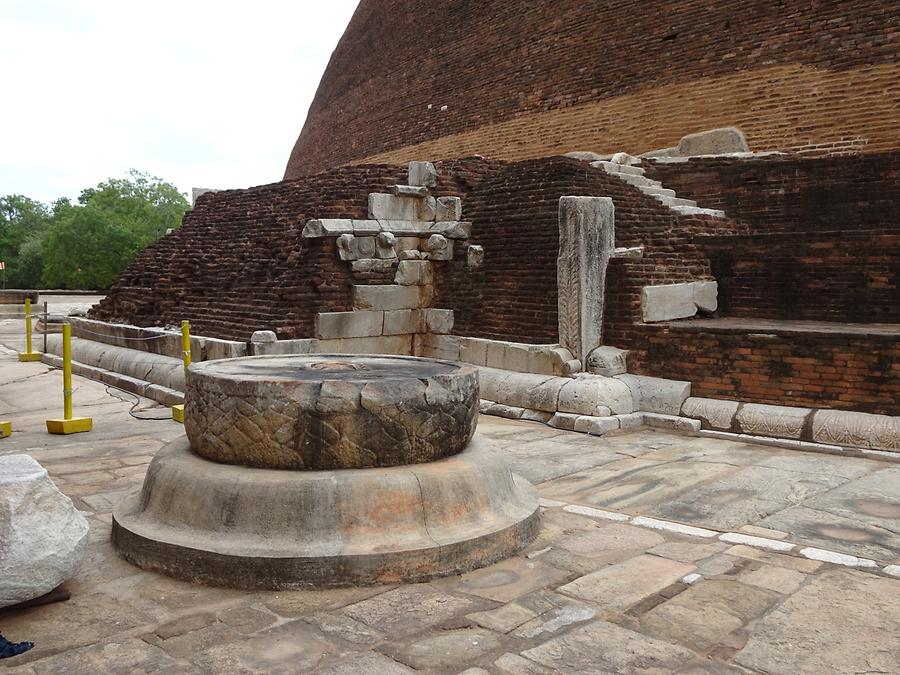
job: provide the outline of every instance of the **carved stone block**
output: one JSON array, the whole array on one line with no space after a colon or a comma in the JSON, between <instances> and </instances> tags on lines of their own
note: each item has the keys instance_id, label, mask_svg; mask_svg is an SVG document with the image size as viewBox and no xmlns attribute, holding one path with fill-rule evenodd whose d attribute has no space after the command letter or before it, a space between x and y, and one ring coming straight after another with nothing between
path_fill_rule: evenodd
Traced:
<instances>
[{"instance_id":1,"label":"carved stone block","mask_svg":"<svg viewBox=\"0 0 900 675\"><path fill-rule=\"evenodd\" d=\"M600 345L606 269L614 247L614 207L612 198L565 196L559 200L559 252L557 264L558 290L558 314L560 343L582 362L586 364L589 353Z\"/></svg>"},{"instance_id":2,"label":"carved stone block","mask_svg":"<svg viewBox=\"0 0 900 675\"><path fill-rule=\"evenodd\" d=\"M689 397L685 401L682 407L682 415L700 420L703 427L720 430L730 430L736 413L740 404L736 401Z\"/></svg>"},{"instance_id":3,"label":"carved stone block","mask_svg":"<svg viewBox=\"0 0 900 675\"><path fill-rule=\"evenodd\" d=\"M812 419L812 438L817 442L845 446L894 451L900 451L900 417L836 410L817 410Z\"/></svg>"},{"instance_id":4,"label":"carved stone block","mask_svg":"<svg viewBox=\"0 0 900 675\"><path fill-rule=\"evenodd\" d=\"M610 377L623 374L627 372L627 357L628 351L610 346L602 346L595 349L589 354L586 367L587 372L598 375Z\"/></svg>"},{"instance_id":5,"label":"carved stone block","mask_svg":"<svg viewBox=\"0 0 900 675\"><path fill-rule=\"evenodd\" d=\"M736 415L736 419L742 432L747 434L792 439L797 439L801 437L806 420L812 413L811 409L749 403L743 405Z\"/></svg>"}]
</instances>

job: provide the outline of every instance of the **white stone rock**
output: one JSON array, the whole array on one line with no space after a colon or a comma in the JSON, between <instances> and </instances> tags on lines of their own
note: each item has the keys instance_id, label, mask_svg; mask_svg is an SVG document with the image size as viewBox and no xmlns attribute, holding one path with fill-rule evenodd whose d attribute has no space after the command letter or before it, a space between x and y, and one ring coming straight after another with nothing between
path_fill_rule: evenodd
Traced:
<instances>
[{"instance_id":1,"label":"white stone rock","mask_svg":"<svg viewBox=\"0 0 900 675\"><path fill-rule=\"evenodd\" d=\"M882 571L887 574L894 577L900 578L900 565L895 564L893 565L888 565L884 567Z\"/></svg>"},{"instance_id":2,"label":"white stone rock","mask_svg":"<svg viewBox=\"0 0 900 675\"><path fill-rule=\"evenodd\" d=\"M347 219L312 219L307 222L302 231L302 237L307 238L317 238L331 236L337 236L344 233L353 233L353 224L351 220Z\"/></svg>"},{"instance_id":3,"label":"white stone rock","mask_svg":"<svg viewBox=\"0 0 900 675\"><path fill-rule=\"evenodd\" d=\"M679 415L684 402L690 395L691 382L627 374L615 376L615 379L625 383L632 392L635 410L666 415Z\"/></svg>"},{"instance_id":4,"label":"white stone rock","mask_svg":"<svg viewBox=\"0 0 900 675\"><path fill-rule=\"evenodd\" d=\"M252 333L251 338L251 342L260 343L269 343L277 341L277 337L275 332L270 330L257 330Z\"/></svg>"},{"instance_id":5,"label":"white stone rock","mask_svg":"<svg viewBox=\"0 0 900 675\"><path fill-rule=\"evenodd\" d=\"M618 152L613 154L610 161L616 164L627 165L641 165L641 159L624 152Z\"/></svg>"},{"instance_id":6,"label":"white stone rock","mask_svg":"<svg viewBox=\"0 0 900 675\"><path fill-rule=\"evenodd\" d=\"M698 310L705 312L714 312L717 308L717 281L701 281L694 283L693 300Z\"/></svg>"},{"instance_id":7,"label":"white stone rock","mask_svg":"<svg viewBox=\"0 0 900 675\"><path fill-rule=\"evenodd\" d=\"M484 250L482 246L478 245L469 245L466 250L466 265L470 270L482 266L484 259Z\"/></svg>"},{"instance_id":8,"label":"white stone rock","mask_svg":"<svg viewBox=\"0 0 900 675\"><path fill-rule=\"evenodd\" d=\"M586 369L590 373L610 377L623 374L627 372L627 357L628 351L610 346L600 346L592 351L588 356Z\"/></svg>"},{"instance_id":9,"label":"white stone rock","mask_svg":"<svg viewBox=\"0 0 900 675\"><path fill-rule=\"evenodd\" d=\"M460 360L466 363L481 366L487 365L487 341L477 338L462 338L460 349Z\"/></svg>"},{"instance_id":10,"label":"white stone rock","mask_svg":"<svg viewBox=\"0 0 900 675\"><path fill-rule=\"evenodd\" d=\"M402 195L396 195L388 193L369 193L368 214L369 219L396 221L433 221L435 217L436 207L435 197L422 197Z\"/></svg>"},{"instance_id":11,"label":"white stone rock","mask_svg":"<svg viewBox=\"0 0 900 675\"><path fill-rule=\"evenodd\" d=\"M704 538L711 538L716 537L719 533L712 530L652 518L643 516L639 516L632 519L632 524L639 526L644 527Z\"/></svg>"},{"instance_id":12,"label":"white stone rock","mask_svg":"<svg viewBox=\"0 0 900 675\"><path fill-rule=\"evenodd\" d=\"M525 420L546 423L553 417L553 413L540 410L525 409L520 419Z\"/></svg>"},{"instance_id":13,"label":"white stone rock","mask_svg":"<svg viewBox=\"0 0 900 675\"><path fill-rule=\"evenodd\" d=\"M432 263L427 261L405 260L399 262L397 271L395 277L395 283L402 285L431 285L433 282L433 272Z\"/></svg>"},{"instance_id":14,"label":"white stone rock","mask_svg":"<svg viewBox=\"0 0 900 675\"><path fill-rule=\"evenodd\" d=\"M398 310L390 310L384 312L384 318L383 335L389 335L413 334L418 332L418 326L420 322L420 310L400 309Z\"/></svg>"},{"instance_id":15,"label":"white stone rock","mask_svg":"<svg viewBox=\"0 0 900 675\"><path fill-rule=\"evenodd\" d=\"M694 300L694 283L679 283L644 287L642 291L642 313L644 322L657 322L686 318L696 315L697 307Z\"/></svg>"},{"instance_id":16,"label":"white stone rock","mask_svg":"<svg viewBox=\"0 0 900 675\"><path fill-rule=\"evenodd\" d=\"M408 181L410 185L417 186L436 187L437 183L437 172L435 167L431 162L421 161L411 161L408 166Z\"/></svg>"},{"instance_id":17,"label":"white stone rock","mask_svg":"<svg viewBox=\"0 0 900 675\"><path fill-rule=\"evenodd\" d=\"M600 345L606 270L615 245L614 206L611 197L595 197L562 196L559 201L558 217L559 229L559 250L557 262L558 308L558 325L560 344L582 363L586 363L589 353Z\"/></svg>"},{"instance_id":18,"label":"white stone rock","mask_svg":"<svg viewBox=\"0 0 900 675\"><path fill-rule=\"evenodd\" d=\"M749 545L753 547L766 549L781 552L787 552L794 549L795 545L789 542L776 540L770 538L760 537L738 533L729 532L721 535L719 539L728 543Z\"/></svg>"},{"instance_id":19,"label":"white stone rock","mask_svg":"<svg viewBox=\"0 0 900 675\"><path fill-rule=\"evenodd\" d=\"M630 520L630 516L623 514L575 504L563 506L563 510L567 512L585 516L620 522L626 522Z\"/></svg>"},{"instance_id":20,"label":"white stone rock","mask_svg":"<svg viewBox=\"0 0 900 675\"><path fill-rule=\"evenodd\" d=\"M472 223L467 221L451 221L444 223L440 223L439 232L452 239L467 239L471 237L472 227Z\"/></svg>"},{"instance_id":21,"label":"white stone rock","mask_svg":"<svg viewBox=\"0 0 900 675\"><path fill-rule=\"evenodd\" d=\"M700 421L679 416L649 412L643 412L643 421L645 425L654 428L660 428L693 433L700 431L701 427Z\"/></svg>"},{"instance_id":22,"label":"white stone rock","mask_svg":"<svg viewBox=\"0 0 900 675\"><path fill-rule=\"evenodd\" d=\"M553 427L565 430L574 431L577 420L579 415L567 413L556 413L548 422L549 425Z\"/></svg>"},{"instance_id":23,"label":"white stone rock","mask_svg":"<svg viewBox=\"0 0 900 675\"><path fill-rule=\"evenodd\" d=\"M568 381L559 392L558 407L559 412L596 416L600 405L617 414L632 412L633 408L631 393L625 384L613 378L583 374Z\"/></svg>"},{"instance_id":24,"label":"white stone rock","mask_svg":"<svg viewBox=\"0 0 900 675\"><path fill-rule=\"evenodd\" d=\"M748 403L740 408L735 417L741 431L746 434L793 439L797 439L801 437L806 420L812 413L812 409Z\"/></svg>"},{"instance_id":25,"label":"white stone rock","mask_svg":"<svg viewBox=\"0 0 900 675\"><path fill-rule=\"evenodd\" d=\"M89 528L87 521L68 498L57 489L42 466L27 454L0 456L0 608L40 597L54 589L75 572L84 556Z\"/></svg>"},{"instance_id":26,"label":"white stone rock","mask_svg":"<svg viewBox=\"0 0 900 675\"><path fill-rule=\"evenodd\" d=\"M395 248L396 239L394 234L390 232L379 232L375 239L376 247L376 257L380 259L391 259L396 258L397 254Z\"/></svg>"},{"instance_id":27,"label":"white stone rock","mask_svg":"<svg viewBox=\"0 0 900 675\"><path fill-rule=\"evenodd\" d=\"M459 221L462 217L462 202L461 198L453 196L437 197L436 210L436 221L440 222L451 221Z\"/></svg>"},{"instance_id":28,"label":"white stone rock","mask_svg":"<svg viewBox=\"0 0 900 675\"><path fill-rule=\"evenodd\" d=\"M682 137L677 147L678 154L684 157L700 155L713 155L740 152L749 152L749 147L745 135L738 129L734 127L725 127L698 132Z\"/></svg>"},{"instance_id":29,"label":"white stone rock","mask_svg":"<svg viewBox=\"0 0 900 675\"><path fill-rule=\"evenodd\" d=\"M840 565L852 567L877 568L875 561L855 556L813 547L807 547L799 550L799 554L809 559Z\"/></svg>"},{"instance_id":30,"label":"white stone rock","mask_svg":"<svg viewBox=\"0 0 900 675\"><path fill-rule=\"evenodd\" d=\"M420 327L419 332L439 334L448 334L452 331L454 320L454 315L453 310L447 309L430 308L422 310L421 314L424 325Z\"/></svg>"},{"instance_id":31,"label":"white stone rock","mask_svg":"<svg viewBox=\"0 0 900 675\"><path fill-rule=\"evenodd\" d=\"M381 230L381 226L377 220L357 220L355 219L351 221L354 236L376 236Z\"/></svg>"},{"instance_id":32,"label":"white stone rock","mask_svg":"<svg viewBox=\"0 0 900 675\"><path fill-rule=\"evenodd\" d=\"M740 404L736 401L689 397L682 406L682 415L700 420L703 427L721 430L730 430L734 416Z\"/></svg>"},{"instance_id":33,"label":"white stone rock","mask_svg":"<svg viewBox=\"0 0 900 675\"><path fill-rule=\"evenodd\" d=\"M391 187L391 193L395 195L411 196L416 197L428 197L428 189L424 186L402 185L395 185Z\"/></svg>"},{"instance_id":34,"label":"white stone rock","mask_svg":"<svg viewBox=\"0 0 900 675\"><path fill-rule=\"evenodd\" d=\"M593 151L571 151L564 154L564 156L585 161L599 161L605 157Z\"/></svg>"},{"instance_id":35,"label":"white stone rock","mask_svg":"<svg viewBox=\"0 0 900 675\"><path fill-rule=\"evenodd\" d=\"M358 285L353 287L354 308L359 309L387 310L408 309L418 309L429 305L432 298L432 287L428 286L371 285Z\"/></svg>"},{"instance_id":36,"label":"white stone rock","mask_svg":"<svg viewBox=\"0 0 900 675\"><path fill-rule=\"evenodd\" d=\"M380 311L352 311L348 312L326 312L317 314L317 337L321 339L350 338L379 336L382 334L384 313Z\"/></svg>"}]
</instances>

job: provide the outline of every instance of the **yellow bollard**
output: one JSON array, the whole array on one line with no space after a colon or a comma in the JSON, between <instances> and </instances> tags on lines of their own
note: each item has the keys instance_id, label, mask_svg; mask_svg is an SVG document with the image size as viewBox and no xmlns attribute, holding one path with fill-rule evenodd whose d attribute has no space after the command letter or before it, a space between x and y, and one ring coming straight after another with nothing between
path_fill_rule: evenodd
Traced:
<instances>
[{"instance_id":1,"label":"yellow bollard","mask_svg":"<svg viewBox=\"0 0 900 675\"><path fill-rule=\"evenodd\" d=\"M20 362L27 362L40 361L42 357L42 353L32 351L32 336L31 313L31 303L30 298L25 298L25 314L26 336L26 351L18 353L18 358Z\"/></svg>"},{"instance_id":2,"label":"yellow bollard","mask_svg":"<svg viewBox=\"0 0 900 675\"><path fill-rule=\"evenodd\" d=\"M12 434L12 425L11 421L0 421L0 439L8 437Z\"/></svg>"},{"instance_id":3,"label":"yellow bollard","mask_svg":"<svg viewBox=\"0 0 900 675\"><path fill-rule=\"evenodd\" d=\"M60 419L51 419L46 421L47 431L52 434L67 434L91 431L92 427L92 418L88 417L73 418L72 393L71 348L71 324L65 323L62 330L63 348L63 380L64 402L64 417Z\"/></svg>"},{"instance_id":4,"label":"yellow bollard","mask_svg":"<svg viewBox=\"0 0 900 675\"><path fill-rule=\"evenodd\" d=\"M190 333L190 325L187 320L183 320L181 328L182 334L182 343L185 385L187 381L189 367L191 362ZM184 404L172 405L172 416L174 420L183 424L184 422Z\"/></svg>"}]
</instances>

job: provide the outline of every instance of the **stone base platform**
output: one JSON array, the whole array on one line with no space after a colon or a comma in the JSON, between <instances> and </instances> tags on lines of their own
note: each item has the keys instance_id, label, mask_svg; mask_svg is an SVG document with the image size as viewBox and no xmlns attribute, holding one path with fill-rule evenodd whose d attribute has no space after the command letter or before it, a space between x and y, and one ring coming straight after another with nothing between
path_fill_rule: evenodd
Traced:
<instances>
[{"instance_id":1,"label":"stone base platform","mask_svg":"<svg viewBox=\"0 0 900 675\"><path fill-rule=\"evenodd\" d=\"M482 567L514 554L534 539L539 529L540 517L536 490L524 479L512 473L502 457L492 451L487 440L477 435L460 454L434 462L396 467L319 471L260 469L215 463L194 455L186 437L175 440L161 450L150 465L142 492L125 501L113 513L113 543L121 554L135 565L189 581L245 589L277 590L310 587L422 581Z\"/></svg>"}]
</instances>

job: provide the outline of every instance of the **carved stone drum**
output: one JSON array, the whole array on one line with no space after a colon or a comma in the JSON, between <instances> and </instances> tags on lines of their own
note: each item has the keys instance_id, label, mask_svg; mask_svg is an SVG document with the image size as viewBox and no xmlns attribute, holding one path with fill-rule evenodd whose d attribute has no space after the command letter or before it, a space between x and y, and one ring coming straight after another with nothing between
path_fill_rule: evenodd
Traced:
<instances>
[{"instance_id":1,"label":"carved stone drum","mask_svg":"<svg viewBox=\"0 0 900 675\"><path fill-rule=\"evenodd\" d=\"M537 493L527 481L511 472L502 455L476 434L478 394L477 369L459 363L395 356L299 355L218 360L191 365L184 409L187 435L165 446L151 462L141 491L118 506L113 513L113 544L131 563L190 581L248 589L278 589L426 580L483 566L513 554L534 539L540 526Z\"/></svg>"}]
</instances>

